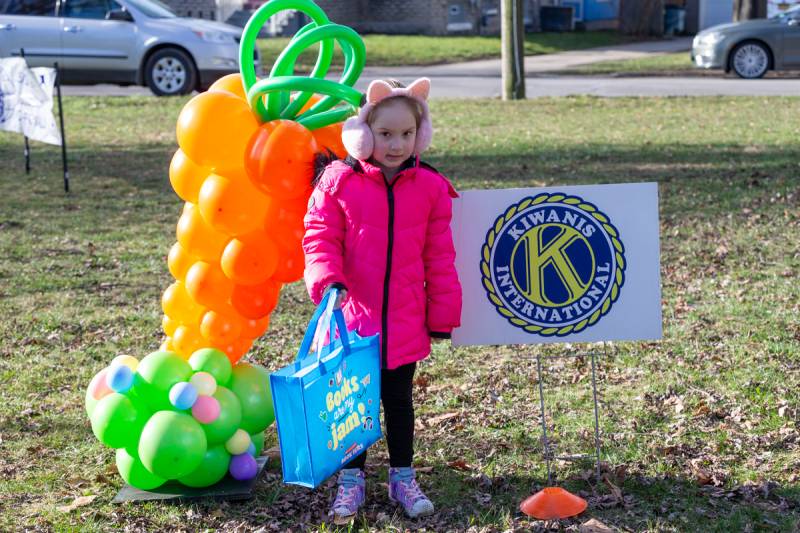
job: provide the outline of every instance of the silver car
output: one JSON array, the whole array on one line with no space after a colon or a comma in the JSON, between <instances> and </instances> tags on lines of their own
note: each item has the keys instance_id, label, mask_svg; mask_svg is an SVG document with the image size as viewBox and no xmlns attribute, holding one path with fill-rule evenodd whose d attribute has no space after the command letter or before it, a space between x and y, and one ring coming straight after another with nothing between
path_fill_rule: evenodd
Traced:
<instances>
[{"instance_id":1,"label":"silver car","mask_svg":"<svg viewBox=\"0 0 800 533\"><path fill-rule=\"evenodd\" d=\"M23 50L29 66L52 66L55 61L61 66L64 83L106 83L147 85L156 95L178 95L205 88L221 76L238 71L238 51L242 28L203 19L181 18L158 0L0 0L0 57L19 56Z\"/></svg>"},{"instance_id":2,"label":"silver car","mask_svg":"<svg viewBox=\"0 0 800 533\"><path fill-rule=\"evenodd\" d=\"M707 29L697 34L693 42L691 57L694 64L698 67L709 69L723 69L727 72L733 70L739 77L751 79L762 77L769 70L800 69L800 6L796 6L769 19L761 19L718 25Z\"/></svg>"}]
</instances>

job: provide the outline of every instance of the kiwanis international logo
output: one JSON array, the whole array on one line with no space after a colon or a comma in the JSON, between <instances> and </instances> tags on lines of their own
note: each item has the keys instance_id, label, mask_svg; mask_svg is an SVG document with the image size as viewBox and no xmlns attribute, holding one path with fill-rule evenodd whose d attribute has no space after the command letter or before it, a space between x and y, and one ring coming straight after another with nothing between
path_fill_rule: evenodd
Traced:
<instances>
[{"instance_id":1,"label":"kiwanis international logo","mask_svg":"<svg viewBox=\"0 0 800 533\"><path fill-rule=\"evenodd\" d=\"M487 233L482 252L481 268L484 288L498 312L512 324L528 332L546 336L563 336L579 332L595 323L606 314L617 299L624 280L625 261L624 248L618 232L607 216L590 203L578 197L558 193L529 197L511 206L499 217Z\"/></svg>"}]
</instances>

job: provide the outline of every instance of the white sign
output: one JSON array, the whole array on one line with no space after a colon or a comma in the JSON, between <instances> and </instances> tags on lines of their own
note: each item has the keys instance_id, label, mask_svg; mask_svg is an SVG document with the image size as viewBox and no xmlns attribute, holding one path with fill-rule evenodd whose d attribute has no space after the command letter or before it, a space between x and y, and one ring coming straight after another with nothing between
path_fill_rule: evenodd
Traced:
<instances>
[{"instance_id":1,"label":"white sign","mask_svg":"<svg viewBox=\"0 0 800 533\"><path fill-rule=\"evenodd\" d=\"M659 248L658 192L656 183L466 191L454 201L453 228L457 268L463 291L461 326L453 331L452 340L454 345L479 345L657 339L662 337Z\"/></svg>"},{"instance_id":2,"label":"white sign","mask_svg":"<svg viewBox=\"0 0 800 533\"><path fill-rule=\"evenodd\" d=\"M0 130L22 133L31 139L51 144L61 145L61 137L53 113L53 91L56 74L54 69L41 67L29 69L23 58L2 58L0 62Z\"/></svg>"}]
</instances>

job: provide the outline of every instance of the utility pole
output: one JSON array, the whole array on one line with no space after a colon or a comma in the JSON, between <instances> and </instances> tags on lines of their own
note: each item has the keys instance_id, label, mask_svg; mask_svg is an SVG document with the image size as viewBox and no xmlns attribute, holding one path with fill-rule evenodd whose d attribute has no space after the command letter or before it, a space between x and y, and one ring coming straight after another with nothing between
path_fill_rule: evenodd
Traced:
<instances>
[{"instance_id":1,"label":"utility pole","mask_svg":"<svg viewBox=\"0 0 800 533\"><path fill-rule=\"evenodd\" d=\"M767 17L767 0L735 0L734 5L733 20L736 21L748 20Z\"/></svg>"},{"instance_id":2,"label":"utility pole","mask_svg":"<svg viewBox=\"0 0 800 533\"><path fill-rule=\"evenodd\" d=\"M501 42L502 84L503 88L502 95L503 100L525 99L524 50L523 0L501 0Z\"/></svg>"}]
</instances>

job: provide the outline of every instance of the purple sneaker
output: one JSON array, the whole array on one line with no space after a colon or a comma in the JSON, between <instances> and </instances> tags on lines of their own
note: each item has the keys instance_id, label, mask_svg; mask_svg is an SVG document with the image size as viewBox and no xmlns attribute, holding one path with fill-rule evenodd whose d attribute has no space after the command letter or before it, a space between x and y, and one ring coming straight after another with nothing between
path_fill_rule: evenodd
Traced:
<instances>
[{"instance_id":1,"label":"purple sneaker","mask_svg":"<svg viewBox=\"0 0 800 533\"><path fill-rule=\"evenodd\" d=\"M343 525L352 521L359 509L364 504L365 498L365 477L364 473L361 469L356 468L352 469L344 469L340 471L338 479L338 488L336 496L331 509L333 515L334 523L338 525Z\"/></svg>"},{"instance_id":2,"label":"purple sneaker","mask_svg":"<svg viewBox=\"0 0 800 533\"><path fill-rule=\"evenodd\" d=\"M413 518L430 515L434 513L434 508L433 504L424 494L421 490L415 478L415 470L411 467L389 468L389 498L393 501L401 504L407 516Z\"/></svg>"}]
</instances>

